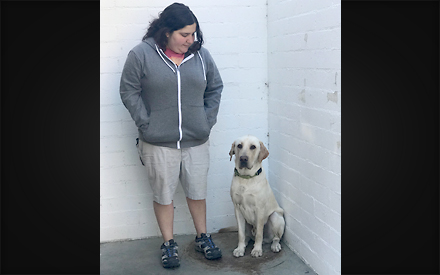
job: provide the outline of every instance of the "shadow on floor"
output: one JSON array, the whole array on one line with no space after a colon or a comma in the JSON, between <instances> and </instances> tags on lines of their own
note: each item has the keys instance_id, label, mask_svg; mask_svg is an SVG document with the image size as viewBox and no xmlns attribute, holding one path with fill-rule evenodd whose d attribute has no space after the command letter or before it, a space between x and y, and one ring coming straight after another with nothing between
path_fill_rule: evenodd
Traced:
<instances>
[{"instance_id":1,"label":"shadow on floor","mask_svg":"<svg viewBox=\"0 0 440 275\"><path fill-rule=\"evenodd\" d=\"M100 246L100 274L106 275L119 274L127 275L134 274L202 274L258 274L297 275L302 274L313 275L317 274L309 267L294 253L282 242L282 251L278 253L273 253L270 249L270 244L263 244L263 256L258 258L254 258L250 255L253 245L251 241L247 247L244 257L236 258L232 255L232 251L236 248L238 239L237 233L221 233L211 234L216 245L221 248L224 256L220 259L210 261L204 258L202 253L195 251L194 246L194 235L179 235L174 237L179 246L179 257L181 261L181 266L172 270L163 268L161 264L161 254L160 247L163 242L161 237L130 241L103 243Z\"/></svg>"}]
</instances>

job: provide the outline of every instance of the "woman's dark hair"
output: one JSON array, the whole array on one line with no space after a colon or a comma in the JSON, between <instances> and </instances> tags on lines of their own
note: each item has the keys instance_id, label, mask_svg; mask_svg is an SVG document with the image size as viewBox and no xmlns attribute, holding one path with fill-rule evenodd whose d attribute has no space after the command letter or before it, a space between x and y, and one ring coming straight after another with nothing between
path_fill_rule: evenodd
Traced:
<instances>
[{"instance_id":1,"label":"woman's dark hair","mask_svg":"<svg viewBox=\"0 0 440 275\"><path fill-rule=\"evenodd\" d=\"M190 9L186 5L179 3L174 3L164 9L160 14L159 12L159 17L155 19L151 22L146 34L144 35L143 40L149 37L153 37L158 45L164 51L168 42L167 33L171 34L171 33L184 27L196 23L196 34L197 40L190 47L188 51L192 53L200 49L200 48L203 43L203 36L198 21L196 17Z\"/></svg>"}]
</instances>

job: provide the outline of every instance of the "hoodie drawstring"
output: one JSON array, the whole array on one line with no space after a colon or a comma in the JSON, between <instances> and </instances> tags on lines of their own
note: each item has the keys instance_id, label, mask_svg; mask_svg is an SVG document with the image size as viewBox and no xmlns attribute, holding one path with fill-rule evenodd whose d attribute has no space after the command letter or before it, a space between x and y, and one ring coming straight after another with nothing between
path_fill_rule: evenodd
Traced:
<instances>
[{"instance_id":1,"label":"hoodie drawstring","mask_svg":"<svg viewBox=\"0 0 440 275\"><path fill-rule=\"evenodd\" d=\"M158 45L156 45L155 44L156 50L158 53L160 57L161 57L165 64L167 64L170 69L175 73L177 72L171 67L171 65L167 62L166 62L162 55L163 54L160 54L159 50L157 46Z\"/></svg>"},{"instance_id":2,"label":"hoodie drawstring","mask_svg":"<svg viewBox=\"0 0 440 275\"><path fill-rule=\"evenodd\" d=\"M175 73L176 73L175 69L167 62L166 61L163 56L160 52L158 46L157 48L157 44L155 44L156 51L157 51L159 55L167 66ZM199 51L197 51L197 53L201 61L202 65L203 73L205 82L206 80L206 72L203 59Z\"/></svg>"},{"instance_id":3,"label":"hoodie drawstring","mask_svg":"<svg viewBox=\"0 0 440 275\"><path fill-rule=\"evenodd\" d=\"M199 51L196 52L198 53L200 59L201 59L202 67L203 69L204 79L206 82L206 75L205 68L204 64L203 59L201 56Z\"/></svg>"},{"instance_id":4,"label":"hoodie drawstring","mask_svg":"<svg viewBox=\"0 0 440 275\"><path fill-rule=\"evenodd\" d=\"M159 49L156 43L155 46L157 52L164 62L173 72L177 74L178 90L178 102L179 122L179 130L180 136L178 141L177 142L177 149L180 149L180 143L182 139L183 135L182 130L182 124L181 103L181 93L180 72L179 68L180 66L175 65L175 69L165 60L164 55L171 61L173 61L164 54L162 50L159 50ZM206 73L204 64L203 59L198 51L197 52L202 64L204 79L206 82ZM187 60L187 59L191 59L194 55L195 54L191 54L191 55L184 59L181 64Z\"/></svg>"}]
</instances>

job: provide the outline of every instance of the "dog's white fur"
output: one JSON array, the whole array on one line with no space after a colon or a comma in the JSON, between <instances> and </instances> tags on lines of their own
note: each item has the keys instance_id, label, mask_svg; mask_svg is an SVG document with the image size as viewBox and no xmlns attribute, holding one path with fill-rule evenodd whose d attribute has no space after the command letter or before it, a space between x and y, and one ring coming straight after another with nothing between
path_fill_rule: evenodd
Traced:
<instances>
[{"instance_id":1,"label":"dog's white fur","mask_svg":"<svg viewBox=\"0 0 440 275\"><path fill-rule=\"evenodd\" d=\"M232 252L235 257L244 256L245 248L251 238L255 240L254 248L250 254L254 257L258 257L262 256L262 242L268 243L272 242L271 250L278 253L281 249L280 240L284 232L285 222L283 216L284 210L279 207L272 190L269 185L261 161L268 157L269 153L267 149L259 139L253 136L245 136L236 140L232 145L229 154L231 158L235 154L235 166L241 176L254 176L261 167L263 171L257 176L247 179L234 175L232 181L230 193L234 205L238 228L238 247Z\"/></svg>"}]
</instances>

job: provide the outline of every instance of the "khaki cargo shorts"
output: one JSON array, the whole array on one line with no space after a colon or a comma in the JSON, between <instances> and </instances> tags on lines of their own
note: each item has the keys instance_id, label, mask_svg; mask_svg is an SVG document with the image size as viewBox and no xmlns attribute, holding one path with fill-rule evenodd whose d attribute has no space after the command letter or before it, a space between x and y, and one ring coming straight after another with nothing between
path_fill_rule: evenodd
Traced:
<instances>
[{"instance_id":1,"label":"khaki cargo shorts","mask_svg":"<svg viewBox=\"0 0 440 275\"><path fill-rule=\"evenodd\" d=\"M210 158L209 153L209 140L203 144L198 146L187 148L177 149L152 145L139 139L137 146L139 155L143 164L146 168L149 182L154 195L154 201L165 206L171 204L179 182L181 183L184 191L187 198L194 200L201 200L206 198L207 194L207 178Z\"/></svg>"}]
</instances>

